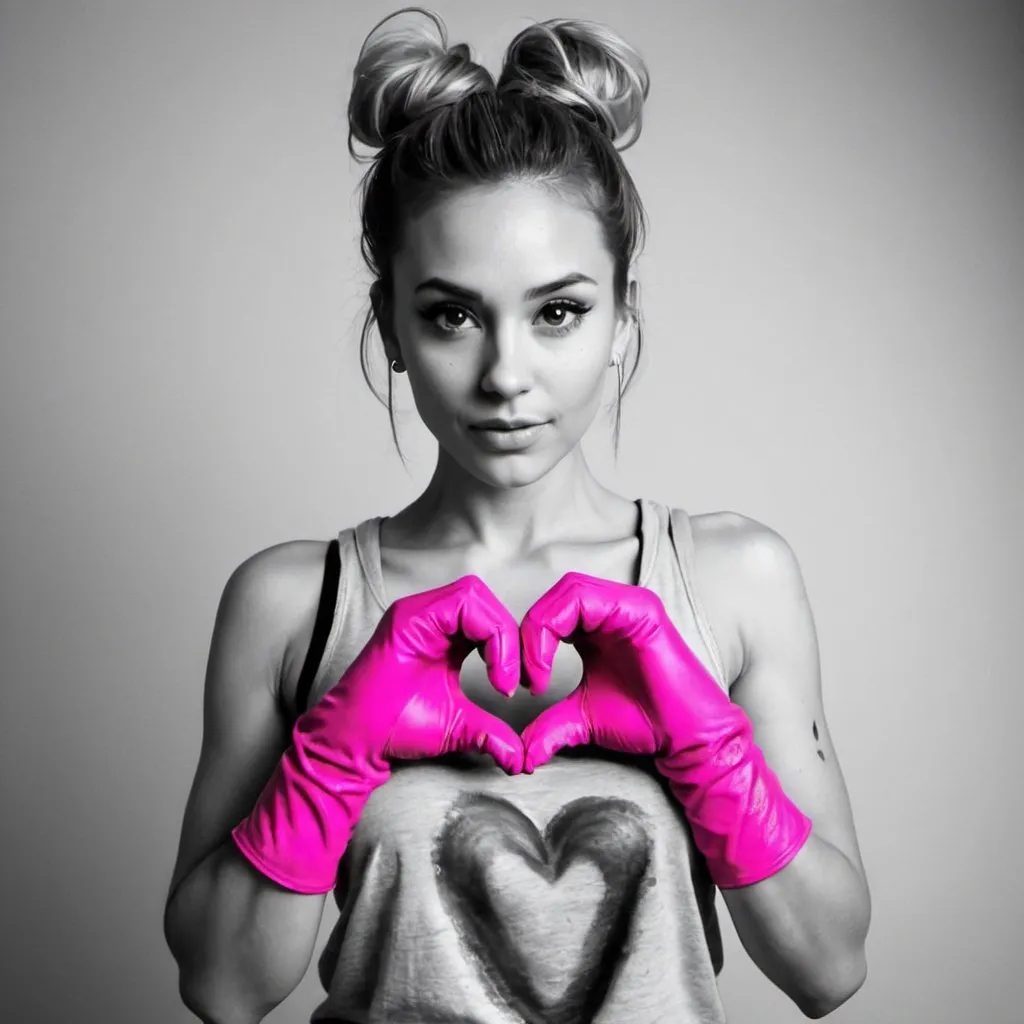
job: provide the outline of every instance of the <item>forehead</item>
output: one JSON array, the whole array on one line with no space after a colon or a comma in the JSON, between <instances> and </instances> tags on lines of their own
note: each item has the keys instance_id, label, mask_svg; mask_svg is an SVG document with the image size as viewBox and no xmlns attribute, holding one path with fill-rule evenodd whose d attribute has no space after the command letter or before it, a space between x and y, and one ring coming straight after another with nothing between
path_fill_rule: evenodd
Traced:
<instances>
[{"instance_id":1,"label":"forehead","mask_svg":"<svg viewBox=\"0 0 1024 1024\"><path fill-rule=\"evenodd\" d=\"M531 285L554 279L576 270L599 280L612 278L613 262L606 248L599 221L591 211L545 187L523 182L494 187L466 189L436 202L405 226L402 249L397 255L394 268L397 280L404 279L413 286L426 276L441 276L492 295L507 291L518 295Z\"/></svg>"}]
</instances>

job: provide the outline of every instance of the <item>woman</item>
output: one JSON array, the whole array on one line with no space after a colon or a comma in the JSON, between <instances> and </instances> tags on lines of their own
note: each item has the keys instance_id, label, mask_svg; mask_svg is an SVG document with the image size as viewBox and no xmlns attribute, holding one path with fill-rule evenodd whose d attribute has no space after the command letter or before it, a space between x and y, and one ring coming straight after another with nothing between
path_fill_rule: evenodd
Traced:
<instances>
[{"instance_id":1,"label":"woman","mask_svg":"<svg viewBox=\"0 0 1024 1024\"><path fill-rule=\"evenodd\" d=\"M312 1019L354 1022L723 1021L716 978L723 961L713 896L719 887L745 947L762 971L810 1017L824 1016L863 984L870 902L846 793L822 708L815 633L796 558L778 533L732 512L697 516L610 492L591 474L579 445L598 408L607 369L616 369L621 403L627 353L639 360L640 324L634 262L642 240L643 208L618 150L638 137L649 78L639 54L604 27L570 20L530 26L513 41L496 84L463 45L448 48L442 23L431 14L411 28L377 25L359 53L349 111L352 138L379 150L363 186L363 252L375 279L362 350L376 321L392 374L406 374L420 415L439 443L436 470L424 493L399 513L358 523L330 543L285 543L248 558L227 582L215 625L206 690L204 740L164 919L185 1003L207 1022L258 1021L296 987L310 962L326 894L334 890L341 916L318 965L327 995Z\"/></svg>"}]
</instances>

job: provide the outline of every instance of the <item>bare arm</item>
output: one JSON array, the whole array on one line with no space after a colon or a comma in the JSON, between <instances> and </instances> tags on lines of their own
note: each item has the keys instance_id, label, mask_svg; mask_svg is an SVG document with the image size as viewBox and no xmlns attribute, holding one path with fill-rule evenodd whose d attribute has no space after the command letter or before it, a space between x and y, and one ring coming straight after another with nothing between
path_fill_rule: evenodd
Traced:
<instances>
[{"instance_id":1,"label":"bare arm","mask_svg":"<svg viewBox=\"0 0 1024 1024\"><path fill-rule=\"evenodd\" d=\"M179 848L164 914L164 934L179 968L179 990L184 1004L207 1024L255 1024L295 990L309 965L322 914L324 895L301 895L284 889L255 870L235 847L229 831L248 813L290 740L290 726L278 700L280 672L288 641L298 618L315 608L324 545L303 542L267 549L239 566L226 584L216 617L205 684L203 738L199 762L186 807Z\"/></svg>"},{"instance_id":2,"label":"bare arm","mask_svg":"<svg viewBox=\"0 0 1024 1024\"><path fill-rule=\"evenodd\" d=\"M754 738L787 796L813 821L813 832L797 856L782 870L758 883L722 892L743 947L766 976L793 999L808 1018L823 1017L855 994L866 978L865 942L870 920L871 902L846 786L829 733L823 703L816 633L798 562L786 541L771 529L745 517L730 515L710 529L705 542L719 551L708 556L727 566L733 594L739 595L738 625L744 663L729 695L744 708L754 728Z\"/></svg>"}]
</instances>

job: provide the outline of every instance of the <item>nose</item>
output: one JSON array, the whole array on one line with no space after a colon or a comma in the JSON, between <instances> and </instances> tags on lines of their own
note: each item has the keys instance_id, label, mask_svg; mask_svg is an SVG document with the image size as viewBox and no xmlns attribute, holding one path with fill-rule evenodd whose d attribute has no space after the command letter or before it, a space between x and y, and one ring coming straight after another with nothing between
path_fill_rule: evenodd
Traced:
<instances>
[{"instance_id":1,"label":"nose","mask_svg":"<svg viewBox=\"0 0 1024 1024\"><path fill-rule=\"evenodd\" d=\"M529 339L519 334L516 323L495 324L489 332L485 346L484 365L481 386L483 390L503 398L509 398L529 390L532 385L532 375L530 345Z\"/></svg>"}]
</instances>

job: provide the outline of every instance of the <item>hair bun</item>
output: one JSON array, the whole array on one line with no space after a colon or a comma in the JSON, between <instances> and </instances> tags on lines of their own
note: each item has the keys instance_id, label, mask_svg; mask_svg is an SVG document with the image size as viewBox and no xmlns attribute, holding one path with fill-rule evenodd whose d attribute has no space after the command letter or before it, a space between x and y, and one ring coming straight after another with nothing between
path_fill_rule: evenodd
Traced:
<instances>
[{"instance_id":1,"label":"hair bun","mask_svg":"<svg viewBox=\"0 0 1024 1024\"><path fill-rule=\"evenodd\" d=\"M518 34L509 45L498 85L499 91L518 91L570 105L594 123L620 149L626 149L638 139L642 128L643 105L649 93L650 79L646 64L639 52L604 25L579 19L552 19L529 26Z\"/></svg>"},{"instance_id":2,"label":"hair bun","mask_svg":"<svg viewBox=\"0 0 1024 1024\"><path fill-rule=\"evenodd\" d=\"M438 15L421 7L407 7L390 14L371 29L359 53L353 75L353 86L348 105L350 151L353 137L369 147L380 149L395 135L409 124L433 110L455 102L470 93L494 86L489 71L473 61L469 47L463 43L448 47L446 28ZM397 16L416 13L426 17L408 23L382 27Z\"/></svg>"}]
</instances>

